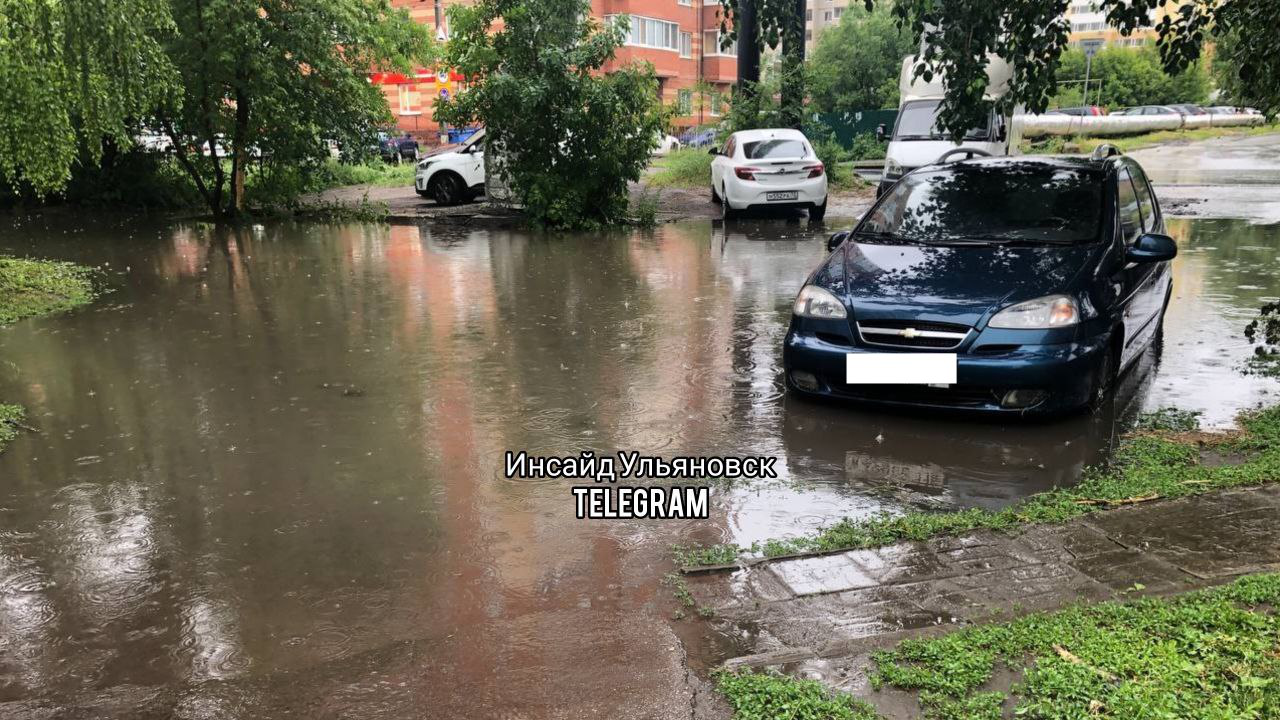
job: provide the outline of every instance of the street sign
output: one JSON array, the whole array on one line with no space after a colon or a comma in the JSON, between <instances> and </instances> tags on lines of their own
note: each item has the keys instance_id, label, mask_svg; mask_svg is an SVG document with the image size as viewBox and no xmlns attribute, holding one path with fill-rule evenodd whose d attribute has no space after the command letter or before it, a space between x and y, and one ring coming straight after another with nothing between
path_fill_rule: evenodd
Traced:
<instances>
[{"instance_id":1,"label":"street sign","mask_svg":"<svg viewBox=\"0 0 1280 720\"><path fill-rule=\"evenodd\" d=\"M1094 56L1105 46L1105 41L1102 39L1089 39L1081 41L1081 48L1086 56L1086 57L1091 59Z\"/></svg>"}]
</instances>

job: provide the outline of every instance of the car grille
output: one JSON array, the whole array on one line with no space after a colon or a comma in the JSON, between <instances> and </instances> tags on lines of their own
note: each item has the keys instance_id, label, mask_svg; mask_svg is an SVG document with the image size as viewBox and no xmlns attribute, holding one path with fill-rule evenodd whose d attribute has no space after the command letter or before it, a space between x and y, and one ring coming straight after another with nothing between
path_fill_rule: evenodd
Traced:
<instances>
[{"instance_id":1,"label":"car grille","mask_svg":"<svg viewBox=\"0 0 1280 720\"><path fill-rule=\"evenodd\" d=\"M860 337L866 344L896 347L945 350L957 348L966 338L971 330L968 326L956 324L926 321L900 320L873 320L867 324L855 323Z\"/></svg>"},{"instance_id":2,"label":"car grille","mask_svg":"<svg viewBox=\"0 0 1280 720\"><path fill-rule=\"evenodd\" d=\"M968 407L985 407L1000 404L1000 393L993 388L954 386L945 388L916 385L854 385L839 387L840 394L853 398L872 401L917 404L963 408Z\"/></svg>"}]
</instances>

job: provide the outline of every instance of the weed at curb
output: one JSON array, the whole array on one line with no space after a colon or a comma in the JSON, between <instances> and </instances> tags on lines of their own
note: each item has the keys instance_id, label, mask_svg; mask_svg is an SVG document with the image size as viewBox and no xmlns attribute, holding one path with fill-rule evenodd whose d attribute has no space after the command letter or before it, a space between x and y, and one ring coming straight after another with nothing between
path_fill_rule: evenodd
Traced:
<instances>
[{"instance_id":1,"label":"weed at curb","mask_svg":"<svg viewBox=\"0 0 1280 720\"><path fill-rule=\"evenodd\" d=\"M17 435L17 431L23 427L22 423L25 416L24 409L20 406L12 404L0 403L0 453Z\"/></svg>"},{"instance_id":2,"label":"weed at curb","mask_svg":"<svg viewBox=\"0 0 1280 720\"><path fill-rule=\"evenodd\" d=\"M734 709L734 720L773 720L784 718L791 720L875 720L880 717L870 705L845 694L832 692L816 681L795 679L774 673L725 670L715 674L716 687Z\"/></svg>"}]
</instances>

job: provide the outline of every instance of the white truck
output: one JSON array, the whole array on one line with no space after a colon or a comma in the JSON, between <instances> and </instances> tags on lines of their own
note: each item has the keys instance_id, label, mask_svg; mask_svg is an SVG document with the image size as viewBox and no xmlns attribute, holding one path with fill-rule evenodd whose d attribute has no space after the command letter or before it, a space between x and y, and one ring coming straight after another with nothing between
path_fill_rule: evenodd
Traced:
<instances>
[{"instance_id":1,"label":"white truck","mask_svg":"<svg viewBox=\"0 0 1280 720\"><path fill-rule=\"evenodd\" d=\"M915 56L907 56L902 63L900 78L900 100L899 111L891 135L883 124L876 131L880 139L890 138L877 195L882 194L905 174L918 167L936 162L944 153L961 148L974 150L992 156L1017 154L1021 135L1021 124L1013 122L1018 113L1003 115L993 112L984 124L971 130L960 143L953 142L937 125L938 110L944 95L942 76L935 74L930 82L914 78ZM996 100L1006 92L1013 73L1012 66L993 54L987 61L988 84L984 97L990 100Z\"/></svg>"}]
</instances>

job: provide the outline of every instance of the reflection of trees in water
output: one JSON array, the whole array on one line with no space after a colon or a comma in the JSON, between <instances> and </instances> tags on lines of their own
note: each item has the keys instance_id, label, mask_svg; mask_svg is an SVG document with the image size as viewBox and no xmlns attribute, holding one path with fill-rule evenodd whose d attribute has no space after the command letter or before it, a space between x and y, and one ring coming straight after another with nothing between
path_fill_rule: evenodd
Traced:
<instances>
[{"instance_id":1,"label":"reflection of trees in water","mask_svg":"<svg viewBox=\"0 0 1280 720\"><path fill-rule=\"evenodd\" d=\"M1167 231L1178 243L1181 253L1174 261L1175 286L1182 295L1197 286L1203 286L1211 293L1231 298L1233 304L1254 311L1270 298L1280 296L1280 275L1275 271L1280 265L1280 224L1259 224L1237 219L1173 219L1166 220ZM1243 321L1238 328L1228 328L1234 334L1243 328ZM1201 267L1202 271L1192 272L1192 267ZM1204 265L1196 261L1204 257Z\"/></svg>"}]
</instances>

